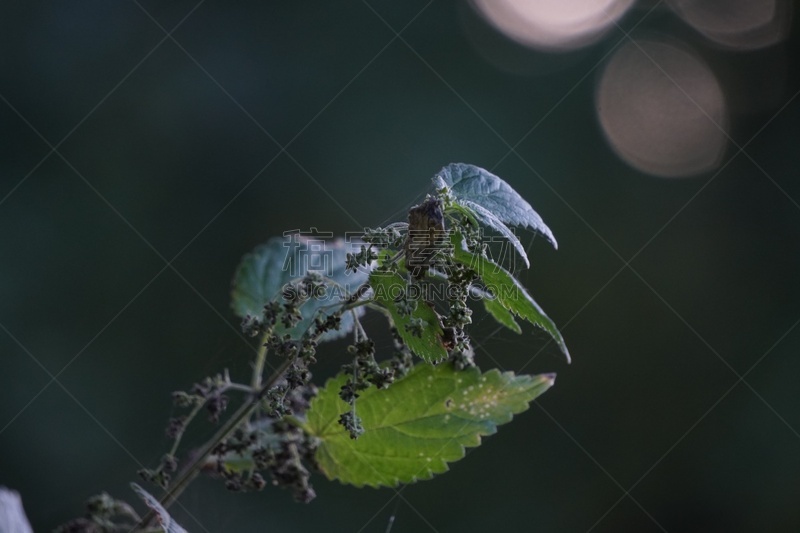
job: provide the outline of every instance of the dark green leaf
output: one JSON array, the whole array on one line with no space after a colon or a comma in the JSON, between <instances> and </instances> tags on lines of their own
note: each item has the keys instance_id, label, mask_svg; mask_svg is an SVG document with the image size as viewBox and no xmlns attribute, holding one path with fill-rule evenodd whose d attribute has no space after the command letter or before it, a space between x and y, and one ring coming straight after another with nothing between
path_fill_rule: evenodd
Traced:
<instances>
[{"instance_id":1,"label":"dark green leaf","mask_svg":"<svg viewBox=\"0 0 800 533\"><path fill-rule=\"evenodd\" d=\"M460 207L465 210L467 210L477 219L487 226L498 232L509 241L525 263L527 268L531 266L525 250L521 242L514 232L491 212L476 203L468 201L463 201Z\"/></svg>"},{"instance_id":2,"label":"dark green leaf","mask_svg":"<svg viewBox=\"0 0 800 533\"><path fill-rule=\"evenodd\" d=\"M397 307L396 298L404 293L406 289L406 280L398 274L378 271L374 271L370 276L370 284L374 292L374 300L388 311L393 322L404 342L412 352L426 361L435 362L442 360L447 356L441 337L443 332L437 313L424 301L418 301L415 310L409 315L402 316ZM413 319L421 320L423 324L421 335L417 336L406 328Z\"/></svg>"},{"instance_id":3,"label":"dark green leaf","mask_svg":"<svg viewBox=\"0 0 800 533\"><path fill-rule=\"evenodd\" d=\"M323 252L309 252L307 240L293 241L291 237L274 237L244 256L235 273L232 289L232 307L237 316L243 318L248 315L260 318L264 304L272 300L280 299L284 285L307 274L306 266L311 266L314 271L329 279L327 294L320 298L313 298L302 305L301 310L303 318L289 333L296 336L305 331L311 323L316 312L322 308L342 301L368 279L368 270L361 268L355 272L345 272L346 253L358 251L359 245L348 244L341 238L325 240ZM342 316L340 329L326 332L320 340L329 340L342 337L352 330L354 324L352 315L348 312ZM316 259L322 263L308 265L311 253L317 254ZM358 315L363 314L364 308L355 308ZM326 308L329 313L335 311L335 307Z\"/></svg>"},{"instance_id":4,"label":"dark green leaf","mask_svg":"<svg viewBox=\"0 0 800 533\"><path fill-rule=\"evenodd\" d=\"M550 334L566 357L569 362L570 358L569 352L560 333L554 323L528 293L522 285L506 270L482 255L475 254L465 249L462 237L457 233L453 233L451 239L454 246L454 260L466 266L477 273L483 281L486 290L491 293L504 308L522 318L543 329Z\"/></svg>"},{"instance_id":5,"label":"dark green leaf","mask_svg":"<svg viewBox=\"0 0 800 533\"><path fill-rule=\"evenodd\" d=\"M287 256L287 249L284 245L285 239L278 237L274 237L265 243L256 247L253 251L245 255L237 268L232 285L231 302L234 313L241 318L248 315L257 317L261 315L263 307L267 302L279 297L282 286L291 279L284 270L284 266Z\"/></svg>"}]
</instances>

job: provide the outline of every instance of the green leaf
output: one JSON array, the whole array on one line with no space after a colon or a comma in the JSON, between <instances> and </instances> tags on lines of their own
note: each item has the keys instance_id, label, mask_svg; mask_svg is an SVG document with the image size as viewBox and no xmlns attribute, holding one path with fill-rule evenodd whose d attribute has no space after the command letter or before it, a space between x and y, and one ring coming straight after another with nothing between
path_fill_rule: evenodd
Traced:
<instances>
[{"instance_id":1,"label":"green leaf","mask_svg":"<svg viewBox=\"0 0 800 533\"><path fill-rule=\"evenodd\" d=\"M416 308L410 315L400 315L395 298L404 293L407 284L404 278L398 274L378 271L374 271L370 276L369 280L374 292L374 300L388 311L395 326L404 342L412 352L427 362L435 362L443 360L447 355L441 337L443 333L438 315L425 301L418 301ZM414 319L420 320L424 323L420 337L415 335L406 328Z\"/></svg>"},{"instance_id":2,"label":"green leaf","mask_svg":"<svg viewBox=\"0 0 800 533\"><path fill-rule=\"evenodd\" d=\"M522 198L509 184L497 176L482 168L473 165L461 163L451 163L445 167L434 177L434 181L449 188L455 198L480 205L502 222L513 225L530 228L543 234L552 245L557 248L557 244L553 234L529 203Z\"/></svg>"},{"instance_id":3,"label":"green leaf","mask_svg":"<svg viewBox=\"0 0 800 533\"><path fill-rule=\"evenodd\" d=\"M285 239L278 237L274 237L265 243L256 247L253 251L245 255L237 268L232 285L231 302L234 313L241 318L252 316L260 316L264 305L279 296L281 287L290 279L283 267L287 256L287 249L284 245Z\"/></svg>"},{"instance_id":4,"label":"green leaf","mask_svg":"<svg viewBox=\"0 0 800 533\"><path fill-rule=\"evenodd\" d=\"M491 212L480 205L473 202L464 200L460 207L464 210L468 211L485 225L497 231L507 239L524 261L527 268L530 268L530 262L524 247L515 233Z\"/></svg>"},{"instance_id":5,"label":"green leaf","mask_svg":"<svg viewBox=\"0 0 800 533\"><path fill-rule=\"evenodd\" d=\"M554 339L569 363L570 356L563 338L554 323L514 277L511 273L482 255L475 254L465 249L462 236L455 231L451 236L451 241L453 245L454 260L476 272L483 282L487 291L507 310L543 329Z\"/></svg>"},{"instance_id":6,"label":"green leaf","mask_svg":"<svg viewBox=\"0 0 800 533\"><path fill-rule=\"evenodd\" d=\"M292 330L285 330L279 325L275 328L280 332L287 332L295 336L303 333L309 326L318 310L342 301L368 279L369 270L361 268L354 273L345 271L346 253L357 252L361 243L347 243L341 238L324 240L320 238L312 241L302 236L295 240L288 237L274 237L244 256L236 271L232 286L232 307L236 315L244 319L247 315L260 317L264 306L269 301L281 298L282 290L286 283L304 276L310 270L327 278L330 282L326 296L310 299L300 307L303 318ZM341 317L341 329L326 332L322 337L322 341L343 337L353 329L354 323L352 315L348 312ZM321 252L310 250L311 244L324 246ZM364 313L364 308L354 308L359 316ZM327 310L332 313L336 308L332 307ZM304 266L319 267L308 269Z\"/></svg>"},{"instance_id":7,"label":"green leaf","mask_svg":"<svg viewBox=\"0 0 800 533\"><path fill-rule=\"evenodd\" d=\"M339 415L350 408L337 394L349 375L342 374L329 381L312 402L308 414L308 426L312 435L320 440L315 457L323 473L329 478L357 486L392 486L431 478L435 474L445 472L449 463L463 458L466 447L479 446L482 436L496 433L496 426L509 422L514 415L527 409L531 401L552 386L555 378L554 374L516 376L512 373L492 370L482 375L475 367L457 372L451 364L432 365L419 364L406 376L383 391L372 387L361 394L356 404L365 432L355 441L338 422Z\"/></svg>"},{"instance_id":8,"label":"green leaf","mask_svg":"<svg viewBox=\"0 0 800 533\"><path fill-rule=\"evenodd\" d=\"M507 309L503 305L498 298L489 295L483 299L484 306L487 312L494 317L497 322L518 334L522 333L521 328L514 318L513 314Z\"/></svg>"}]
</instances>

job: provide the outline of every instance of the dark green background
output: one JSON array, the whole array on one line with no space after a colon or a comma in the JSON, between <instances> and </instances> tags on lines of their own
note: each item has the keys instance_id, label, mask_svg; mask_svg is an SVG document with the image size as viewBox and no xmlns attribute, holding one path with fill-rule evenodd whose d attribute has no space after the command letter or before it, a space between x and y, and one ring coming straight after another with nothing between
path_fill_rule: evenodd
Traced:
<instances>
[{"instance_id":1,"label":"dark green background","mask_svg":"<svg viewBox=\"0 0 800 533\"><path fill-rule=\"evenodd\" d=\"M5 2L0 8L0 330L0 483L19 490L36 531L45 531L82 512L82 501L101 490L134 501L127 484L141 465L153 466L169 445L162 430L171 412L169 393L225 367L246 380L251 349L238 335L238 322L229 310L229 280L242 254L270 236L311 225L336 234L397 219L427 191L430 177L443 165L458 160L493 169L533 204L560 240L557 253L537 238L531 247L532 268L520 277L562 329L575 363L566 365L540 331L499 332L479 313L473 335L504 369L559 373L556 387L441 477L402 489L402 500L391 490L353 489L315 477L318 499L305 507L277 488L249 495L228 494L219 482L199 480L173 513L189 531L385 531L394 512L393 532L436 531L604 531L792 531L800 528L800 428L798 296L800 98L790 102L740 154L729 145L724 171L678 180L649 177L630 168L612 153L598 125L593 98L602 57L626 38L617 28L595 45L566 55L531 52L503 40L465 4L436 0L396 2L206 2L198 7L167 40L159 24L169 31L195 7L195 2ZM732 100L731 135L739 145L750 140L799 90L796 31L785 43L757 52L717 51L664 8L657 8L637 29L681 40L703 57L731 94L744 82L776 90L770 102ZM344 341L323 348L319 379L343 362ZM646 13L647 4L630 11L621 24L628 29ZM390 346L378 319L365 320L382 331L378 347ZM550 112L510 156L509 149ZM495 366L485 352L478 352L482 367Z\"/></svg>"}]
</instances>

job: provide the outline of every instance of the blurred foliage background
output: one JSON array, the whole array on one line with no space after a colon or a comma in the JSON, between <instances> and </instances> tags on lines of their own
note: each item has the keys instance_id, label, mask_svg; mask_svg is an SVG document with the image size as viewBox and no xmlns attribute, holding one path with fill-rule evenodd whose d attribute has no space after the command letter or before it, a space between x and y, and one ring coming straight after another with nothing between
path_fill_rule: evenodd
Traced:
<instances>
[{"instance_id":1,"label":"blurred foliage background","mask_svg":"<svg viewBox=\"0 0 800 533\"><path fill-rule=\"evenodd\" d=\"M218 481L200 479L173 512L189 531L386 531L394 515L391 531L714 531L797 530L800 525L800 404L798 395L800 186L796 175L800 159L800 80L791 2L713 0L566 2L475 1L219 2L5 2L0 9L0 358L0 483L20 491L36 531L45 531L83 512L84 499L103 490L133 502L128 484L142 465L154 466L168 446L163 430L171 411L170 392L225 368L245 380L253 345L242 340L229 306L229 282L241 255L271 236L312 226L339 234L396 220L425 195L434 172L453 160L493 169L531 202L559 239L559 251L527 234L533 266L518 275L564 333L575 363L568 367L541 331L497 332L489 319L476 314L479 365L522 372L558 371L556 387L441 477L394 491L349 488L316 476L317 500L304 507L276 488L259 494L228 494ZM342 363L345 341L326 345L316 377L323 379ZM378 316L366 323L380 330L379 347L390 345Z\"/></svg>"}]
</instances>

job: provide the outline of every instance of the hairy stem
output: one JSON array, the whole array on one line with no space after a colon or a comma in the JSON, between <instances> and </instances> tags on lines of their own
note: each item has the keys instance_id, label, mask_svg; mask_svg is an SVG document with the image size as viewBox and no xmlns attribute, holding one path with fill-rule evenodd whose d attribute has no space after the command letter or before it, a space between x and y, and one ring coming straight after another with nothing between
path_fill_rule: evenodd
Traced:
<instances>
[{"instance_id":1,"label":"hairy stem","mask_svg":"<svg viewBox=\"0 0 800 533\"><path fill-rule=\"evenodd\" d=\"M204 409L207 404L207 399L202 402L195 405L183 421L183 427L174 438L173 444L168 454L174 457L176 454L186 430L191 423L200 411ZM249 387L245 385L231 382L226 368L224 376L225 384L218 392L223 393L229 390L236 390L248 393L252 393L258 390L257 387Z\"/></svg>"},{"instance_id":2,"label":"hairy stem","mask_svg":"<svg viewBox=\"0 0 800 533\"><path fill-rule=\"evenodd\" d=\"M165 509L175 502L178 498L199 473L208 458L219 444L231 436L238 426L249 418L257 408L260 402L269 391L292 365L296 358L286 359L262 385L261 376L266 359L267 351L265 344L268 338L267 333L257 354L254 366L253 385L252 389L254 392L210 439L202 446L193 459L171 485L165 494L160 498L159 502ZM343 303L337 313L341 315L351 309L364 305L369 302L359 300L370 288L369 283L364 283ZM136 528L144 530L155 517L155 513L151 511L142 520ZM320 332L316 337L322 336Z\"/></svg>"},{"instance_id":3,"label":"hairy stem","mask_svg":"<svg viewBox=\"0 0 800 533\"><path fill-rule=\"evenodd\" d=\"M174 503L201 470L207 458L217 446L221 442L231 436L238 426L250 416L266 393L282 376L295 360L287 358L281 365L259 389L257 393L243 404L198 452L193 461L189 464L161 498L159 502L165 509ZM151 511L140 523L140 527L145 528L155 515Z\"/></svg>"},{"instance_id":4,"label":"hairy stem","mask_svg":"<svg viewBox=\"0 0 800 533\"><path fill-rule=\"evenodd\" d=\"M261 386L262 376L266 360L267 352L267 342L272 332L270 328L263 336L257 353L253 368L253 372L251 382L251 386L254 391L258 390Z\"/></svg>"},{"instance_id":5,"label":"hairy stem","mask_svg":"<svg viewBox=\"0 0 800 533\"><path fill-rule=\"evenodd\" d=\"M358 287L358 289L347 299L344 307L350 308L347 306L356 302L369 290L371 286L367 282Z\"/></svg>"},{"instance_id":6,"label":"hairy stem","mask_svg":"<svg viewBox=\"0 0 800 533\"><path fill-rule=\"evenodd\" d=\"M282 419L293 426L298 428L309 434L313 433L312 432L308 424L303 420L295 416L291 415L285 415Z\"/></svg>"},{"instance_id":7,"label":"hairy stem","mask_svg":"<svg viewBox=\"0 0 800 533\"><path fill-rule=\"evenodd\" d=\"M187 427L201 410L205 407L206 403L204 400L202 403L196 404L185 418L184 420L183 429L181 429L175 437L173 444L168 454L174 457L180 445L182 438L185 433Z\"/></svg>"}]
</instances>

